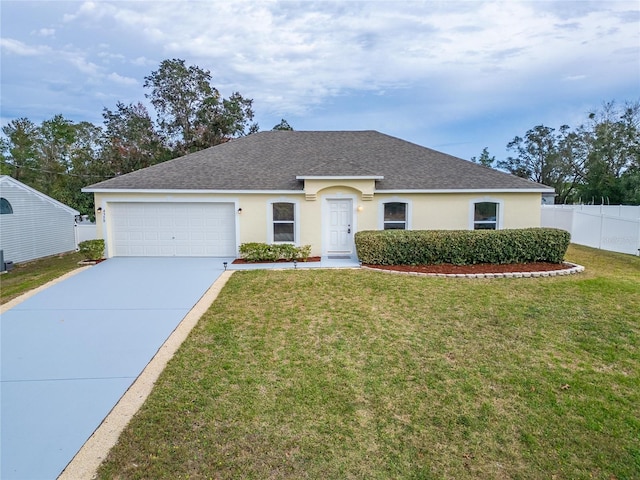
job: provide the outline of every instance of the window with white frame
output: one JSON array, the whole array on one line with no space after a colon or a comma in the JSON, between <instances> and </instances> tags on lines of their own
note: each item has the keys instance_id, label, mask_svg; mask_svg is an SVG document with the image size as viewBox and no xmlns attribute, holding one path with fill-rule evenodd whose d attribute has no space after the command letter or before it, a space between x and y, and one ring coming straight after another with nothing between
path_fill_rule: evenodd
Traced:
<instances>
[{"instance_id":1,"label":"window with white frame","mask_svg":"<svg viewBox=\"0 0 640 480\"><path fill-rule=\"evenodd\" d=\"M399 229L403 230L407 229L407 204L402 202L389 202L384 204L383 225L384 230Z\"/></svg>"},{"instance_id":2,"label":"window with white frame","mask_svg":"<svg viewBox=\"0 0 640 480\"><path fill-rule=\"evenodd\" d=\"M474 230L498 230L499 204L494 202L484 201L486 202L480 202L474 203L474 217L473 226Z\"/></svg>"},{"instance_id":3,"label":"window with white frame","mask_svg":"<svg viewBox=\"0 0 640 480\"><path fill-rule=\"evenodd\" d=\"M10 202L6 199L4 198L0 198L0 214L13 214L13 209Z\"/></svg>"},{"instance_id":4,"label":"window with white frame","mask_svg":"<svg viewBox=\"0 0 640 480\"><path fill-rule=\"evenodd\" d=\"M295 243L295 204L287 202L274 202L272 205L273 231L273 243L282 242Z\"/></svg>"}]
</instances>

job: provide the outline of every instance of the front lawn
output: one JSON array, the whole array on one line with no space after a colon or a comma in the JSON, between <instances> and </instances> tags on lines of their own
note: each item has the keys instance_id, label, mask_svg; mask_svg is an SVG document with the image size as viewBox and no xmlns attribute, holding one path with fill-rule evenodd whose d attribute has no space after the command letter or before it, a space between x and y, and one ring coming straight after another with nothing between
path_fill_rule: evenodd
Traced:
<instances>
[{"instance_id":1,"label":"front lawn","mask_svg":"<svg viewBox=\"0 0 640 480\"><path fill-rule=\"evenodd\" d=\"M397 478L488 479L640 479L640 258L572 246L566 259L586 266L587 272L576 276L533 279L440 279L351 270L248 271L235 273L161 376L149 399L131 422L99 471L99 478L203 478L380 479Z\"/></svg>"},{"instance_id":2,"label":"front lawn","mask_svg":"<svg viewBox=\"0 0 640 480\"><path fill-rule=\"evenodd\" d=\"M79 267L78 262L84 259L80 253L67 253L69 254L58 255L15 265L12 271L0 275L0 304L3 304L14 298L61 276Z\"/></svg>"}]
</instances>

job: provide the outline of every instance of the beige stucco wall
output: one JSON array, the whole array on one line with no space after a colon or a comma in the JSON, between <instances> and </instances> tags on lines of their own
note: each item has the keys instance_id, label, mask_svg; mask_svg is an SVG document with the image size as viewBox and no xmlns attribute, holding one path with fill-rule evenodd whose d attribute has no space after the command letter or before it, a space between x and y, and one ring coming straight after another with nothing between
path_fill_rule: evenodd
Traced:
<instances>
[{"instance_id":1,"label":"beige stucco wall","mask_svg":"<svg viewBox=\"0 0 640 480\"><path fill-rule=\"evenodd\" d=\"M425 229L470 229L473 225L473 203L477 201L491 201L500 203L500 228L510 229L540 226L541 193L472 193L398 194L376 193L370 201L366 191L367 185L345 181L343 185L326 187L331 184L315 185L316 200L307 200L303 192L293 194L213 194L201 193L193 194L181 193L169 194L129 193L96 193L96 206L104 209L103 215L96 213L98 236L110 242L109 236L105 236L105 231L109 232L109 202L117 201L122 202L140 201L151 202L202 202L219 201L235 203L236 209L241 208L242 212L237 215L237 243L256 242L268 242L270 233L270 202L282 201L293 202L297 205L297 231L299 235L299 245L312 245L312 255L323 254L323 217L326 213L323 206L328 198L352 199L353 231L376 230L382 227L382 205L387 201L400 201L409 203L409 228L414 230Z\"/></svg>"}]
</instances>

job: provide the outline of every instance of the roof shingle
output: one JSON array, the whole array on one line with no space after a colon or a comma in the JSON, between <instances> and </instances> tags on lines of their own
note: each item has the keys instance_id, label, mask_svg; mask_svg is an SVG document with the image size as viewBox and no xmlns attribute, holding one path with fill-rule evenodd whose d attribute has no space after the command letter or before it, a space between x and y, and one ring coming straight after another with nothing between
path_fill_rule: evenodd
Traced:
<instances>
[{"instance_id":1,"label":"roof shingle","mask_svg":"<svg viewBox=\"0 0 640 480\"><path fill-rule=\"evenodd\" d=\"M503 190L552 189L543 185L486 167L375 131L267 131L257 133L86 187L85 191L114 190L220 190L238 191L265 190L288 191L304 190L303 180L297 180L296 176L327 176L331 177L384 176L376 184L376 190L465 190L472 189Z\"/></svg>"}]
</instances>

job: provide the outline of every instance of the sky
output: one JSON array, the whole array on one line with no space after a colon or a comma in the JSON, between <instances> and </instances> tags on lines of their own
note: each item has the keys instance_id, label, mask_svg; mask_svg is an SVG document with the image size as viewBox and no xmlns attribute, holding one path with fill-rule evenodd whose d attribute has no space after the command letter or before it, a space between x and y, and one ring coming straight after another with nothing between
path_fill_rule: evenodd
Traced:
<instances>
[{"instance_id":1,"label":"sky","mask_svg":"<svg viewBox=\"0 0 640 480\"><path fill-rule=\"evenodd\" d=\"M466 159L479 155L484 147L499 160L508 157L507 143L537 125L577 127L606 102L640 101L640 1L438 1L176 1L51 1L0 0L1 58L0 125L25 116L36 124L60 114L69 119L102 125L104 108L115 110L117 102L149 104L143 78L157 70L162 59L179 59L211 72L213 84L225 98L237 91L251 100L261 130L270 130L284 118L296 130L375 130Z\"/></svg>"}]
</instances>

